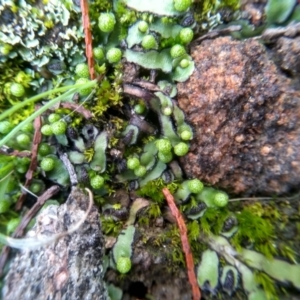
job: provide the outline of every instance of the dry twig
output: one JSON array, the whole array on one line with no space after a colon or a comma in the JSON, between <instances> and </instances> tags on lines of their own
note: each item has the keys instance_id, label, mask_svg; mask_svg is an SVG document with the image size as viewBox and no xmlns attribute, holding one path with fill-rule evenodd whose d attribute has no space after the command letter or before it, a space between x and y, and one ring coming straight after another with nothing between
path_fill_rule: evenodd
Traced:
<instances>
[{"instance_id":1,"label":"dry twig","mask_svg":"<svg viewBox=\"0 0 300 300\"><path fill-rule=\"evenodd\" d=\"M28 188L32 180L34 172L35 172L37 166L37 162L38 148L40 143L42 139L41 127L42 125L41 116L39 116L35 119L34 123L34 127L35 131L34 134L32 147L31 152L31 160L28 171L27 170L25 185L24 183L25 188ZM22 193L18 200L16 204L16 210L20 210L21 209L27 193L25 190L22 190Z\"/></svg>"},{"instance_id":2,"label":"dry twig","mask_svg":"<svg viewBox=\"0 0 300 300\"><path fill-rule=\"evenodd\" d=\"M23 157L31 157L31 152L26 150L24 151L15 150L6 146L2 146L0 149L0 154L3 154L8 156Z\"/></svg>"},{"instance_id":3,"label":"dry twig","mask_svg":"<svg viewBox=\"0 0 300 300\"><path fill-rule=\"evenodd\" d=\"M92 47L92 38L88 9L88 1L86 0L82 0L80 1L81 5L82 15L82 19L85 37L86 51L86 55L90 74L91 80L95 79L94 63Z\"/></svg>"},{"instance_id":4,"label":"dry twig","mask_svg":"<svg viewBox=\"0 0 300 300\"><path fill-rule=\"evenodd\" d=\"M201 293L199 288L194 270L194 263L192 254L188 239L187 233L187 229L183 218L175 203L174 198L170 192L166 187L162 191L168 203L168 205L177 222L179 228L182 245L182 248L185 255L187 269L189 281L192 287L193 300L200 300L201 298Z\"/></svg>"},{"instance_id":5,"label":"dry twig","mask_svg":"<svg viewBox=\"0 0 300 300\"><path fill-rule=\"evenodd\" d=\"M82 115L85 119L89 119L93 117L93 115L90 111L86 109L80 104L75 103L71 102L67 102L63 103L60 103L60 106L66 108L71 109L77 112Z\"/></svg>"}]
</instances>

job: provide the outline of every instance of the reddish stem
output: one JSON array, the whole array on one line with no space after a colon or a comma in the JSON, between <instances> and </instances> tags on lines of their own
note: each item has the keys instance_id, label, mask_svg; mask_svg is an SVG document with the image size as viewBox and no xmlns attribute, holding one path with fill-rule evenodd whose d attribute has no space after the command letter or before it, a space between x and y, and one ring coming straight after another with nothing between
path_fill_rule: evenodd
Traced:
<instances>
[{"instance_id":1,"label":"reddish stem","mask_svg":"<svg viewBox=\"0 0 300 300\"><path fill-rule=\"evenodd\" d=\"M87 60L91 79L95 79L94 61L93 56L92 41L92 37L90 23L89 19L88 2L87 0L82 0L80 1L81 5L82 15L82 19L85 37L86 53Z\"/></svg>"},{"instance_id":2,"label":"reddish stem","mask_svg":"<svg viewBox=\"0 0 300 300\"><path fill-rule=\"evenodd\" d=\"M175 203L175 202L174 198L170 192L166 187L162 191L167 201L171 211L177 222L179 228L182 245L182 248L185 255L187 269L189 281L192 287L193 300L200 300L201 298L201 293L199 288L194 270L194 263L191 249L189 243L187 233L187 229L183 218Z\"/></svg>"},{"instance_id":3,"label":"reddish stem","mask_svg":"<svg viewBox=\"0 0 300 300\"><path fill-rule=\"evenodd\" d=\"M37 162L38 152L38 148L40 143L42 139L41 127L42 125L41 116L39 116L35 119L34 124L34 129L35 129L31 151L31 161L25 177L26 177L26 180L24 185L27 189L28 188L32 180L37 167L38 161ZM16 210L20 210L21 209L27 193L24 189L22 192L15 206Z\"/></svg>"}]
</instances>

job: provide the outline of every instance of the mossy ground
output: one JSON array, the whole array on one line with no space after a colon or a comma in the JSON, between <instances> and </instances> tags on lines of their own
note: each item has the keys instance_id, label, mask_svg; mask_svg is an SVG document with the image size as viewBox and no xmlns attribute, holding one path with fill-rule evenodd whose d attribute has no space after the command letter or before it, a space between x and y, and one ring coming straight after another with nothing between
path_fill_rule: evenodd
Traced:
<instances>
[{"instance_id":1,"label":"mossy ground","mask_svg":"<svg viewBox=\"0 0 300 300\"><path fill-rule=\"evenodd\" d=\"M94 97L89 101L83 103L84 107L95 115L87 122L81 115L74 113L71 119L71 127L79 131L86 125L92 125L101 130L105 129L108 133L107 160L107 168L102 174L105 179L105 188L95 191L95 201L100 210L105 204L108 196L115 195L120 189L124 190L134 198L138 196L148 199L151 204L137 215L136 226L137 232L133 247L133 268L129 275L120 275L111 270L108 271L107 280L124 289L125 293L130 294L128 286L132 281L141 281L150 289L154 289L154 284L161 289L167 288L165 299L171 299L172 292L170 284L178 279L181 285L180 298L172 299L182 299L191 292L185 273L185 261L178 228L167 207L161 190L165 186L174 194L180 185L180 179L166 184L162 178L151 181L133 193L129 182L116 182L114 176L125 164L119 157L126 159L132 155L141 155L144 146L160 136L160 128L157 128L157 135L144 136L139 145L128 145L122 139L122 133L130 121L129 113L133 106L141 100L126 99L122 92L122 84L123 68L122 63L105 67L101 62L97 62L96 69L99 75L104 77L99 83ZM191 220L185 217L189 240L196 266L200 261L202 252L207 249L206 237L211 234L217 235L221 234L226 220L234 215L239 227L237 232L231 239L231 243L238 251L245 246L262 253L268 258L280 257L292 263L299 261L300 245L300 197L293 199L272 199L268 201L253 200L232 202L224 208L208 208L202 217L196 220ZM11 68L11 62L7 62L0 74L0 107L3 111L20 100L5 95L5 84L23 77L22 82L27 89L30 81L39 77L20 76L21 68L16 65ZM117 7L116 14L122 25L118 33L120 39L125 38L129 28L139 17L150 21L151 15L130 11L121 4ZM126 224L126 215L117 214L111 216L107 215L101 217L103 232L106 236L117 237ZM275 293L284 300L284 288L274 283L271 277L261 272L256 272L257 281L262 285L271 299L275 299ZM11 177L7 190L12 206L16 201L21 192L15 182L24 182L24 172L19 172ZM94 21L93 30L97 31L96 21L100 12L112 9L112 1L94 1L90 8L90 17ZM212 1L203 1L196 4L196 21L205 21L213 6ZM1 232L6 232L8 222L19 215L12 209L0 215ZM83 155L87 163L91 162L95 153L94 142L87 142ZM88 177L81 181L82 186L89 186L89 179L98 173L90 169L84 171L80 170L82 177ZM17 123L32 113L33 104L21 114L15 114L10 119ZM179 41L175 38L162 38L161 43L162 49L166 49ZM183 215L195 206L195 198L179 207ZM233 11L237 9L237 1L223 1L225 6ZM37 171L35 179L45 181L47 187L51 179ZM245 299L245 295L240 287L233 299ZM58 86L62 79L62 75L51 80L51 86ZM60 109L56 111L64 117L73 111L68 109ZM229 299L221 290L218 294L218 299ZM163 22L172 24L176 21L171 18L164 18ZM101 36L95 38L95 43L103 43ZM26 204L29 208L32 204L33 200L29 199ZM148 71L144 71L144 79L150 76ZM113 150L119 150L118 155L111 155ZM120 211L120 207L113 206L114 212ZM62 202L64 197L62 193L57 199ZM204 291L206 299L213 297ZM225 264L224 259L220 258L220 265ZM14 163L19 164L22 159L18 158ZM130 201L124 207L129 210ZM28 168L29 161L23 163ZM161 283L157 278L165 278ZM9 173L4 171L2 178ZM60 143L52 142L56 147ZM8 163L7 159L3 159L3 163ZM291 295L295 291L287 290ZM157 124L157 115L154 119ZM68 78L73 77L69 73Z\"/></svg>"}]
</instances>

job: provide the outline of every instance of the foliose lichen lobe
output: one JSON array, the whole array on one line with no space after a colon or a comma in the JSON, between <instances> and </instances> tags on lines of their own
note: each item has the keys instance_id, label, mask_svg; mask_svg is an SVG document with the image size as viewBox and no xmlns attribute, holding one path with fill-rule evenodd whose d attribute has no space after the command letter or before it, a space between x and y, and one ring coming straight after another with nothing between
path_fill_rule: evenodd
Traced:
<instances>
[{"instance_id":1,"label":"foliose lichen lobe","mask_svg":"<svg viewBox=\"0 0 300 300\"><path fill-rule=\"evenodd\" d=\"M269 59L265 47L255 40L235 41L228 37L224 37L213 40L207 40L192 50L191 54L195 62L195 71L187 82L178 84L178 100L180 108L185 112L187 120L193 127L195 131L194 138L191 143L191 151L185 157L181 158L185 171L189 177L196 177L210 183L237 193L259 193L266 194L287 192L299 186L300 162L300 156L298 150L300 143L299 117L300 113L299 99L300 93L291 87L291 81L281 73L273 61Z\"/></svg>"},{"instance_id":2,"label":"foliose lichen lobe","mask_svg":"<svg viewBox=\"0 0 300 300\"><path fill-rule=\"evenodd\" d=\"M83 55L83 50L78 46L83 40L83 31L80 25L81 16L80 11L80 7L69 1L48 0L45 4L36 3L31 5L31 2L19 1L17 5L12 1L7 1L0 5L0 47L7 47L9 44L9 50L0 56L0 66L9 60L20 56L24 61L29 62L38 69L49 63L52 58L58 58L62 61L70 63L71 65Z\"/></svg>"}]
</instances>

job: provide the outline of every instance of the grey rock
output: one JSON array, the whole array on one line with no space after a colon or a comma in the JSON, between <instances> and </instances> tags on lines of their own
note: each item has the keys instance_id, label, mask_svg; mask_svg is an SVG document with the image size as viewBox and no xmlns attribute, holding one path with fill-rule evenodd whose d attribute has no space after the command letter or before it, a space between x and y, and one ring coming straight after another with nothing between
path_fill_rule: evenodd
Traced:
<instances>
[{"instance_id":1,"label":"grey rock","mask_svg":"<svg viewBox=\"0 0 300 300\"><path fill-rule=\"evenodd\" d=\"M13 261L7 274L2 292L3 299L22 299L26 300L37 299L45 299L49 300L60 299L71 300L94 299L103 300L108 298L103 279L103 272L102 261L104 253L104 239L101 230L98 209L94 205L84 224L76 231L70 235L65 236L54 243L37 249L30 249L20 252ZM32 237L37 236L51 236L60 232L66 231L76 224L83 216L88 208L89 200L87 196L77 187L74 186L65 204L58 206L51 205L46 208L38 215L35 226L27 235Z\"/></svg>"}]
</instances>

